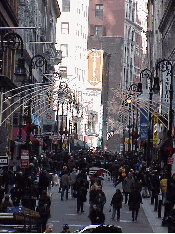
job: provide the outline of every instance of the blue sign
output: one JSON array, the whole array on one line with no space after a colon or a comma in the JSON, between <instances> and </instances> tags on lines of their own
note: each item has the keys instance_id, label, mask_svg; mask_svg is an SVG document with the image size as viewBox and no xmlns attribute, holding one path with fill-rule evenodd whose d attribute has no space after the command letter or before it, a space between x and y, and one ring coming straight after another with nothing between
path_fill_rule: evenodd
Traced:
<instances>
[{"instance_id":1,"label":"blue sign","mask_svg":"<svg viewBox=\"0 0 175 234\"><path fill-rule=\"evenodd\" d=\"M147 139L148 133L148 113L145 109L141 108L140 109L140 140L143 141Z\"/></svg>"}]
</instances>

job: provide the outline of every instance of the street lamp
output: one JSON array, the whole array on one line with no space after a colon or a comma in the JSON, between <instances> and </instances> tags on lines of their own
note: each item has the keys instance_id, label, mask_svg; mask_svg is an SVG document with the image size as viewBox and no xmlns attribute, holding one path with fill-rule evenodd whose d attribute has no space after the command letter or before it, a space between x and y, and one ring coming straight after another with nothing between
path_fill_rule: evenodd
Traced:
<instances>
[{"instance_id":1,"label":"street lamp","mask_svg":"<svg viewBox=\"0 0 175 234\"><path fill-rule=\"evenodd\" d=\"M13 32L7 33L1 37L0 59L0 71L1 89L1 100L0 119L0 126L1 126L3 118L3 102L4 92L5 88L10 89L8 90L16 88L15 84L6 76L4 74L9 70L4 68L6 64L3 64L4 58L4 54L8 47L11 51L14 51L20 49L20 53L21 57L19 58L18 59L18 66L20 70L20 74L18 69L17 74L15 71L15 74L18 75L25 76L25 69L24 65L25 61L23 57L23 41L20 35L16 33ZM22 61L24 62L21 62Z\"/></svg>"},{"instance_id":2,"label":"street lamp","mask_svg":"<svg viewBox=\"0 0 175 234\"><path fill-rule=\"evenodd\" d=\"M143 77L144 78L151 80L150 81L149 94L149 108L148 125L148 134L147 139L148 137L147 155L147 166L149 167L151 162L152 156L153 139L152 134L152 126L151 122L152 118L151 111L152 105L152 101L153 93L157 94L158 93L160 89L159 83L159 79L156 75L156 77L153 76L153 72L147 68L140 72L140 83Z\"/></svg>"},{"instance_id":3,"label":"street lamp","mask_svg":"<svg viewBox=\"0 0 175 234\"><path fill-rule=\"evenodd\" d=\"M140 81L138 84L132 83L134 84L131 84L127 90L128 91L127 93L127 97L126 102L129 106L129 138L128 149L129 153L131 150L131 146L130 142L131 132L130 127L131 129L131 123L130 119L131 111L132 98L130 97L135 96L139 96L142 92L142 84ZM132 140L132 145L133 143L133 138ZM136 125L137 127L137 122Z\"/></svg>"},{"instance_id":4,"label":"street lamp","mask_svg":"<svg viewBox=\"0 0 175 234\"><path fill-rule=\"evenodd\" d=\"M23 82L24 86L27 87L28 97L28 113L26 117L27 126L26 131L27 134L26 139L26 144L27 148L29 151L29 158L30 156L30 135L32 128L31 129L32 119L32 114L31 107L32 103L31 92L31 84L35 82L33 76L33 72L32 74L33 69L40 68L44 67L44 73L43 75L47 73L47 61L44 56L38 54L38 55L33 56L30 61L29 68L29 78L26 78ZM43 83L45 83L45 76L43 76Z\"/></svg>"}]
</instances>

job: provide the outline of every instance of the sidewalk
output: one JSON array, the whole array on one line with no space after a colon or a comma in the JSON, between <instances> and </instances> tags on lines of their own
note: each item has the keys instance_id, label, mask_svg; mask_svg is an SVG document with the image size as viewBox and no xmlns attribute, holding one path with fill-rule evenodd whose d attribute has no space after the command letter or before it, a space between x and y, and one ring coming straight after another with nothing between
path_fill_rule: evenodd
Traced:
<instances>
[{"instance_id":1,"label":"sidewalk","mask_svg":"<svg viewBox=\"0 0 175 234\"><path fill-rule=\"evenodd\" d=\"M143 198L142 200L143 202L142 207L145 213L154 233L168 233L168 229L169 228L162 226L162 219L164 215L164 206L162 206L161 218L158 218L158 212L156 211L154 211L154 205L151 204L151 198Z\"/></svg>"}]
</instances>

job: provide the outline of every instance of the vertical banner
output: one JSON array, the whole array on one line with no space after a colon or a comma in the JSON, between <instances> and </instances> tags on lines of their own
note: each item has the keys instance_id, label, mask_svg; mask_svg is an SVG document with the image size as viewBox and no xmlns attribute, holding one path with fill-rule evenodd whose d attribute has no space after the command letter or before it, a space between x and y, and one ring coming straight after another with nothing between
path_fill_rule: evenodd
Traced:
<instances>
[{"instance_id":1,"label":"vertical banner","mask_svg":"<svg viewBox=\"0 0 175 234\"><path fill-rule=\"evenodd\" d=\"M21 168L28 168L29 166L29 151L27 150L21 150Z\"/></svg>"},{"instance_id":2,"label":"vertical banner","mask_svg":"<svg viewBox=\"0 0 175 234\"><path fill-rule=\"evenodd\" d=\"M153 128L154 130L155 126L158 122L158 117L159 113L154 113L153 118ZM157 143L157 134L158 136L157 131L153 131L153 147L156 147Z\"/></svg>"},{"instance_id":3,"label":"vertical banner","mask_svg":"<svg viewBox=\"0 0 175 234\"><path fill-rule=\"evenodd\" d=\"M98 89L102 89L102 80L103 62L103 50L91 50L93 51L89 51L88 58L88 79L87 88Z\"/></svg>"},{"instance_id":4,"label":"vertical banner","mask_svg":"<svg viewBox=\"0 0 175 234\"><path fill-rule=\"evenodd\" d=\"M169 93L171 81L171 65L166 62L168 61L164 61L161 70L162 68L162 74L163 78L162 80L163 84L162 97L163 104L164 103L170 104L170 91Z\"/></svg>"},{"instance_id":5,"label":"vertical banner","mask_svg":"<svg viewBox=\"0 0 175 234\"><path fill-rule=\"evenodd\" d=\"M148 133L148 113L145 109L141 108L140 109L140 141L143 141L147 139Z\"/></svg>"},{"instance_id":6,"label":"vertical banner","mask_svg":"<svg viewBox=\"0 0 175 234\"><path fill-rule=\"evenodd\" d=\"M7 128L6 127L2 127L1 125L0 130L0 154L1 156L5 156L6 154L6 150L7 136Z\"/></svg>"}]
</instances>

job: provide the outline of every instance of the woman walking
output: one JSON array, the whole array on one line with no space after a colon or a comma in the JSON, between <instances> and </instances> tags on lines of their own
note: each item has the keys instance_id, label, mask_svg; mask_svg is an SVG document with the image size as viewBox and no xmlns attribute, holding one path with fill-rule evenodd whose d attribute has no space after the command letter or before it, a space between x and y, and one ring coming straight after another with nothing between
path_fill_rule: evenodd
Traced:
<instances>
[{"instance_id":1,"label":"woman walking","mask_svg":"<svg viewBox=\"0 0 175 234\"><path fill-rule=\"evenodd\" d=\"M140 207L140 203L142 203L142 198L139 190L135 188L134 187L129 197L129 201L128 204L130 208L131 211L132 209L132 219L133 223L135 221L137 221L137 219Z\"/></svg>"},{"instance_id":2,"label":"woman walking","mask_svg":"<svg viewBox=\"0 0 175 234\"><path fill-rule=\"evenodd\" d=\"M114 219L116 214L116 210L117 212L117 221L121 220L120 219L120 209L122 208L122 204L123 198L122 194L119 188L117 188L115 193L112 198L110 205L113 206L113 211L111 220L112 219Z\"/></svg>"}]
</instances>

